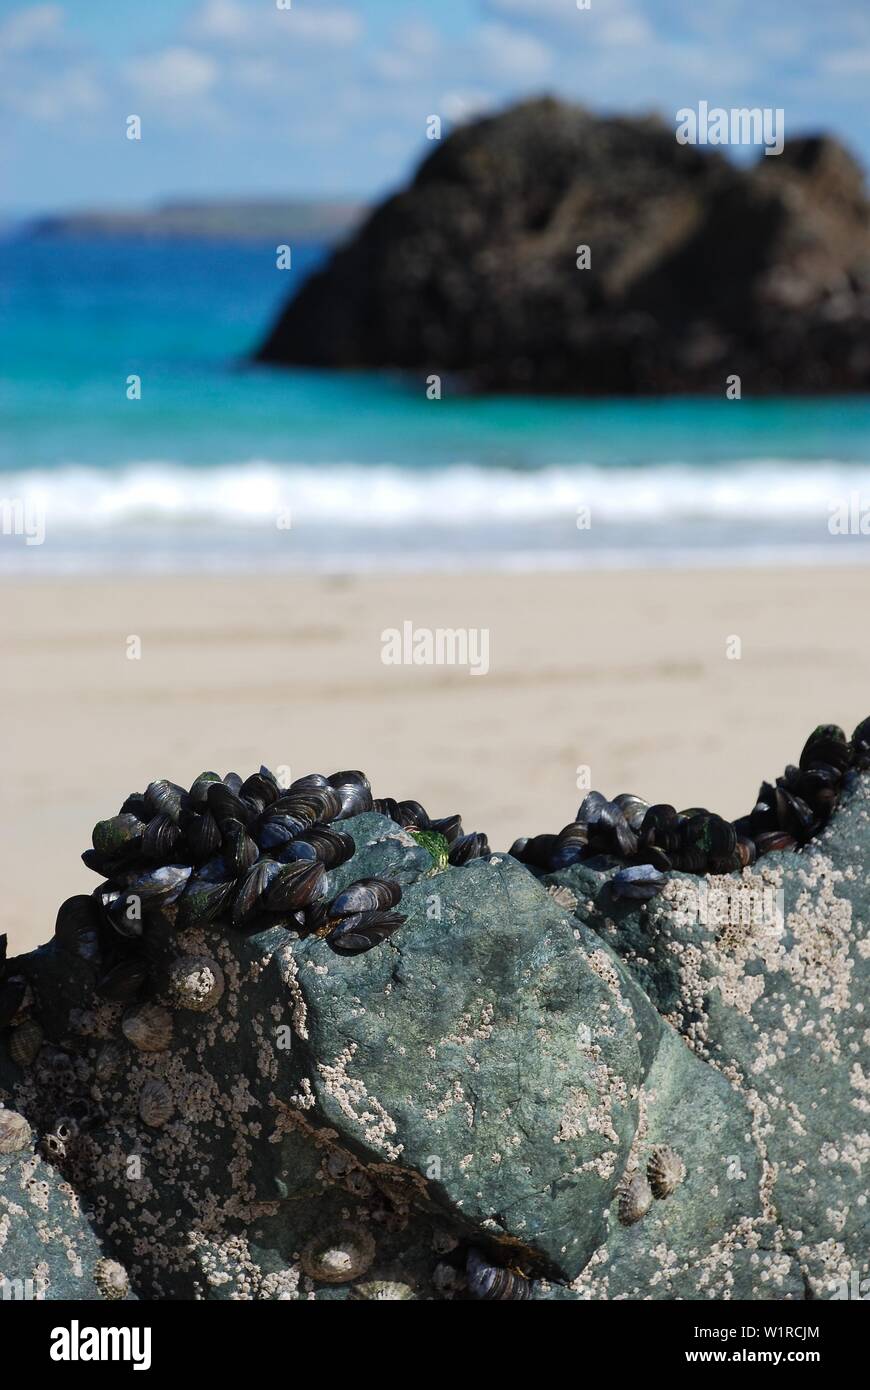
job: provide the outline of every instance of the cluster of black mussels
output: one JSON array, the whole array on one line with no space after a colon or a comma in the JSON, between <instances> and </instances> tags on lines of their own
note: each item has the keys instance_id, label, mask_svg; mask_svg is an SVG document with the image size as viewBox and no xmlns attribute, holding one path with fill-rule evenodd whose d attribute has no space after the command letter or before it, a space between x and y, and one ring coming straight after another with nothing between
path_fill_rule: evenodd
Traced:
<instances>
[{"instance_id":1,"label":"cluster of black mussels","mask_svg":"<svg viewBox=\"0 0 870 1390\"><path fill-rule=\"evenodd\" d=\"M838 802L847 772L870 769L870 721L868 717L857 726L851 739L836 725L819 725L807 739L797 766L789 765L775 783L762 782L754 809L731 823L702 806L679 811L670 804L653 804L625 792L610 800L593 790L583 799L575 819L556 834L544 834L516 840L509 853L527 865L541 872L554 872L579 862L595 860L607 867L609 861L622 865L611 884L618 897L649 898L661 889L670 869L697 874L722 874L748 867L765 853L798 849L823 830Z\"/></svg>"},{"instance_id":2,"label":"cluster of black mussels","mask_svg":"<svg viewBox=\"0 0 870 1390\"><path fill-rule=\"evenodd\" d=\"M364 878L331 893L329 873L352 858L356 844L339 823L371 810L446 845L448 862L457 865L490 852L485 835L464 834L459 815L432 821L419 802L373 798L368 778L360 771L341 771L328 777L310 773L283 789L272 772L264 767L244 780L237 773L202 772L188 790L163 778L126 798L118 814L97 824L83 862L106 880L90 895L77 895L62 904L54 932L60 943L100 967L99 992L110 1001L130 1002L154 985L162 928L174 931L226 920L239 931L258 931L277 925L304 937L318 936L338 955L352 957L388 939L406 919L398 910L402 889L395 880Z\"/></svg>"},{"instance_id":3,"label":"cluster of black mussels","mask_svg":"<svg viewBox=\"0 0 870 1390\"><path fill-rule=\"evenodd\" d=\"M98 823L83 861L106 880L90 895L78 895L61 904L54 933L60 945L99 966L99 990L106 998L126 1003L153 987L164 933L226 920L239 931L281 926L301 936L319 936L338 956L358 955L387 940L406 919L398 910L402 888L394 880L363 878L333 894L328 876L353 856L356 847L340 822L368 811L380 813L417 836L443 866L460 866L491 854L485 833L465 833L458 814L433 820L417 800L373 799L368 778L358 771L306 775L283 790L273 773L263 767L245 780L236 774L202 773L187 790L163 778L127 798L117 815ZM616 896L646 900L661 891L670 869L697 874L725 873L749 866L767 852L799 849L827 825L850 771L870 771L870 720L860 722L850 740L837 725L818 726L807 740L798 762L772 783L763 782L751 813L730 822L702 807L682 811L623 793L609 800L594 790L585 797L574 820L557 833L516 840L509 853L536 872L554 872L580 862L617 870L609 884ZM0 1028L8 1025L24 1005L26 980L5 970L6 939L0 935Z\"/></svg>"}]
</instances>

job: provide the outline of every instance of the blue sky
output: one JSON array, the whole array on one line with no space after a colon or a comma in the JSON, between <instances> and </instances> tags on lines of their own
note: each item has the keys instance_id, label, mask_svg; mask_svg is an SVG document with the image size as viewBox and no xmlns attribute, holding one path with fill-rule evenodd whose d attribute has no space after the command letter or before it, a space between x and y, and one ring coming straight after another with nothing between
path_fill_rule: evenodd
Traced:
<instances>
[{"instance_id":1,"label":"blue sky","mask_svg":"<svg viewBox=\"0 0 870 1390\"><path fill-rule=\"evenodd\" d=\"M600 0L580 11L575 0L296 0L287 11L274 0L0 0L0 208L24 213L80 206L144 205L168 197L376 195L402 182L429 145L424 140L426 117L438 113L447 124L526 96L550 91L602 111L661 112L671 122L677 109L706 99L711 105L783 107L787 133L824 128L839 134L870 165L870 4L865 0ZM125 139L126 116L139 114L144 138L138 143Z\"/></svg>"}]
</instances>

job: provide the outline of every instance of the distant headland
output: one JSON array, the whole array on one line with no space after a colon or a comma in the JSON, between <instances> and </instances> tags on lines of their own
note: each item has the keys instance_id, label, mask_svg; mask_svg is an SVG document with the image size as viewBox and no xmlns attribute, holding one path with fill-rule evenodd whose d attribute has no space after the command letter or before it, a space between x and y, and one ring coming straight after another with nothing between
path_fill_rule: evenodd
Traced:
<instances>
[{"instance_id":1,"label":"distant headland","mask_svg":"<svg viewBox=\"0 0 870 1390\"><path fill-rule=\"evenodd\" d=\"M185 239L290 242L310 241L335 242L356 228L365 211L364 204L349 200L228 199L201 201L169 201L150 209L90 209L33 218L17 224L17 234L30 237L58 239L81 238Z\"/></svg>"}]
</instances>

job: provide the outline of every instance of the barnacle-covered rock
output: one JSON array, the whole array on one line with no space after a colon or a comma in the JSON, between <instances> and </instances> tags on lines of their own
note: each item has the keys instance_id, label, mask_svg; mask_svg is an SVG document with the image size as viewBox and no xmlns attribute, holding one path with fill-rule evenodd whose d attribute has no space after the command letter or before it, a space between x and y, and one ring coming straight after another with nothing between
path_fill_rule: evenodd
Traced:
<instances>
[{"instance_id":1,"label":"barnacle-covered rock","mask_svg":"<svg viewBox=\"0 0 870 1390\"><path fill-rule=\"evenodd\" d=\"M120 813L158 830L120 847L99 836L105 887L63 906L51 945L0 966L6 1012L0 1056L0 1122L15 1145L0 1161L5 1264L48 1279L48 1296L95 1297L98 1248L84 1212L97 1212L133 1288L150 1298L377 1299L395 1282L419 1298L829 1298L853 1270L865 1278L863 1084L870 1067L861 1012L870 966L862 935L870 913L870 781L862 774L863 726L850 739L830 727L815 732L797 765L761 787L752 813L729 825L710 811L590 794L563 833L526 838L506 857L414 801L373 801L356 774L301 778L285 791L267 773L203 775L188 793L165 781L128 798ZM31 1023L46 1035L33 1060L19 1045ZM131 885L145 882L138 918L127 918ZM630 883L656 885L654 896L619 893ZM233 924L231 907L244 887L250 901ZM445 842L461 862L443 863Z\"/></svg>"}]
</instances>

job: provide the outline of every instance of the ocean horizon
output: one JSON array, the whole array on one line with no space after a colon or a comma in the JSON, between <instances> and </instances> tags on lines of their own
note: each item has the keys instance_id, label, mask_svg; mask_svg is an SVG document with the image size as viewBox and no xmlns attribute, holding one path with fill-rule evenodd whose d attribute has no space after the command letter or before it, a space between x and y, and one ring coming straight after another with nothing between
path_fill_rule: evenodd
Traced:
<instances>
[{"instance_id":1,"label":"ocean horizon","mask_svg":"<svg viewBox=\"0 0 870 1390\"><path fill-rule=\"evenodd\" d=\"M324 245L293 246L293 269L278 271L274 246L217 242L21 239L4 242L0 274L2 389L0 573L23 575L114 572L372 571L867 563L870 520L870 397L752 399L749 381L737 401L705 398L619 399L469 396L445 376L439 400L427 399L427 380L390 373L271 369L253 364L250 356L287 297L329 252ZM128 382L138 377L142 398L128 400Z\"/></svg>"}]
</instances>

